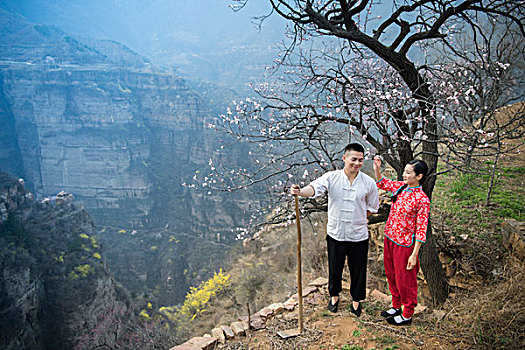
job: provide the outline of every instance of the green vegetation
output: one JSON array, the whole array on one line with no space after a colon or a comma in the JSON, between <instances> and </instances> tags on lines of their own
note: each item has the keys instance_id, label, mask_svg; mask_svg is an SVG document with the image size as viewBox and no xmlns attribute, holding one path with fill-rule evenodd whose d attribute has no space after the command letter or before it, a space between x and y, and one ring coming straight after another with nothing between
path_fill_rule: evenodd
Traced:
<instances>
[{"instance_id":1,"label":"green vegetation","mask_svg":"<svg viewBox=\"0 0 525 350\"><path fill-rule=\"evenodd\" d=\"M91 244L91 247L95 249L98 248L98 244L95 238L91 237L88 235L84 233L83 233L78 236L81 238L87 240L89 240Z\"/></svg>"},{"instance_id":2,"label":"green vegetation","mask_svg":"<svg viewBox=\"0 0 525 350\"><path fill-rule=\"evenodd\" d=\"M364 348L354 344L348 344L341 346L340 350L364 350Z\"/></svg>"},{"instance_id":3,"label":"green vegetation","mask_svg":"<svg viewBox=\"0 0 525 350\"><path fill-rule=\"evenodd\" d=\"M361 304L364 311L368 314L376 314L384 308L379 302L365 302ZM350 307L349 305L347 309L350 311Z\"/></svg>"},{"instance_id":4,"label":"green vegetation","mask_svg":"<svg viewBox=\"0 0 525 350\"><path fill-rule=\"evenodd\" d=\"M334 315L329 311L325 309L324 309L319 312L319 313L321 317L329 317Z\"/></svg>"},{"instance_id":5,"label":"green vegetation","mask_svg":"<svg viewBox=\"0 0 525 350\"><path fill-rule=\"evenodd\" d=\"M59 256L55 257L55 261L59 262L60 263L64 263L65 252L61 252Z\"/></svg>"},{"instance_id":6,"label":"green vegetation","mask_svg":"<svg viewBox=\"0 0 525 350\"><path fill-rule=\"evenodd\" d=\"M385 350L395 350L399 349L399 346L394 344L394 345L386 347Z\"/></svg>"},{"instance_id":7,"label":"green vegetation","mask_svg":"<svg viewBox=\"0 0 525 350\"><path fill-rule=\"evenodd\" d=\"M433 200L433 208L438 208L444 225L449 226L455 225L454 235L458 236L463 233L470 233L493 229L496 234L500 229L500 225L505 218L511 218L521 221L525 220L525 193L521 184L521 180L525 174L525 167L502 167L495 181L489 203L486 203L489 180L489 175L479 175L458 173L441 176L436 184Z\"/></svg>"},{"instance_id":8,"label":"green vegetation","mask_svg":"<svg viewBox=\"0 0 525 350\"><path fill-rule=\"evenodd\" d=\"M14 214L9 212L7 218L0 226L0 238L6 239L6 243L14 243L17 245L26 246L28 237L28 233L24 230L21 224Z\"/></svg>"},{"instance_id":9,"label":"green vegetation","mask_svg":"<svg viewBox=\"0 0 525 350\"><path fill-rule=\"evenodd\" d=\"M140 311L139 316L144 320L149 320L151 318L149 314L145 311L147 310L141 310L141 313Z\"/></svg>"},{"instance_id":10,"label":"green vegetation","mask_svg":"<svg viewBox=\"0 0 525 350\"><path fill-rule=\"evenodd\" d=\"M384 335L382 336L376 336L376 339L374 339L380 343L380 344L385 345L391 345L398 346L396 345L395 345L396 339L389 335Z\"/></svg>"}]
</instances>

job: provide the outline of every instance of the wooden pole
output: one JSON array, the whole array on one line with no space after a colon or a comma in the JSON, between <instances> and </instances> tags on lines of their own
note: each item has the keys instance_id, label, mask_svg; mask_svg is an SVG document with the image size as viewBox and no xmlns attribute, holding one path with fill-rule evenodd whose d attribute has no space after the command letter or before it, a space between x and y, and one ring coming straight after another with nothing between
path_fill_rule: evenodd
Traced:
<instances>
[{"instance_id":1,"label":"wooden pole","mask_svg":"<svg viewBox=\"0 0 525 350\"><path fill-rule=\"evenodd\" d=\"M295 195L295 209L296 213L297 235L297 283L298 291L299 313L299 332L301 333L303 330L303 312L302 289L302 270L301 265L302 267L301 258L301 235L300 214L298 197L299 196Z\"/></svg>"}]
</instances>

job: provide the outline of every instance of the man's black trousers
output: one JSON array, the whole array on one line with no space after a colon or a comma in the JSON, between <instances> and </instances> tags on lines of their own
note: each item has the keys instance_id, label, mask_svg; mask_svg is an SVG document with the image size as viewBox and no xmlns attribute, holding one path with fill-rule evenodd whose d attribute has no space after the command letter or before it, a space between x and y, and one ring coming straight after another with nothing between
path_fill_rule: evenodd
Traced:
<instances>
[{"instance_id":1,"label":"man's black trousers","mask_svg":"<svg viewBox=\"0 0 525 350\"><path fill-rule=\"evenodd\" d=\"M367 259L368 251L369 239L358 242L338 241L327 235L327 244L329 271L329 278L328 289L330 296L338 296L342 290L342 278L345 262L347 259L350 272L350 291L353 301L365 300L366 296Z\"/></svg>"}]
</instances>

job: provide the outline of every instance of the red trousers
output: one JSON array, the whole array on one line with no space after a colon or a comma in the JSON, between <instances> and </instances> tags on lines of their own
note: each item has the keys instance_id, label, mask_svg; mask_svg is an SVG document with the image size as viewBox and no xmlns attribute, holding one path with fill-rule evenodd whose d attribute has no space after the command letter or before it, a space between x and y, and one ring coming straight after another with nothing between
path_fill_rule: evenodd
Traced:
<instances>
[{"instance_id":1,"label":"red trousers","mask_svg":"<svg viewBox=\"0 0 525 350\"><path fill-rule=\"evenodd\" d=\"M414 244L410 247L405 247L398 245L386 237L384 239L384 266L387 279L392 297L392 306L397 309L401 308L401 304L404 306L403 313L403 317L410 318L414 313L414 309L417 305L417 293L418 289L417 280L417 274L419 270L419 258L415 267L410 270L406 270L409 256L413 253Z\"/></svg>"}]
</instances>

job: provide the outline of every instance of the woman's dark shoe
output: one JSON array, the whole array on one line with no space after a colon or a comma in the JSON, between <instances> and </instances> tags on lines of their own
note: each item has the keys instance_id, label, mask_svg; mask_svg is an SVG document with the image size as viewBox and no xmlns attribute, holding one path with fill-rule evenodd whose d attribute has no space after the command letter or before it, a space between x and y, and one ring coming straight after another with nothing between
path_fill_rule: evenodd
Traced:
<instances>
[{"instance_id":1,"label":"woman's dark shoe","mask_svg":"<svg viewBox=\"0 0 525 350\"><path fill-rule=\"evenodd\" d=\"M338 309L339 299L333 304L332 305L331 298L330 299L327 308L327 310L333 313L336 313Z\"/></svg>"},{"instance_id":2,"label":"woman's dark shoe","mask_svg":"<svg viewBox=\"0 0 525 350\"><path fill-rule=\"evenodd\" d=\"M359 307L358 305L357 309L354 309L353 304L350 305L351 310L350 310L352 314L356 315L358 317L361 315L362 311L361 305L359 302Z\"/></svg>"},{"instance_id":3,"label":"woman's dark shoe","mask_svg":"<svg viewBox=\"0 0 525 350\"><path fill-rule=\"evenodd\" d=\"M393 317L391 317L387 318L386 320L389 324L397 326L404 325L408 325L412 323L412 318L408 318L408 319L405 318L401 315Z\"/></svg>"},{"instance_id":4,"label":"woman's dark shoe","mask_svg":"<svg viewBox=\"0 0 525 350\"><path fill-rule=\"evenodd\" d=\"M397 309L393 308L390 308L390 309L382 311L380 314L382 317L386 317L385 318L398 316L402 314L402 310L401 308Z\"/></svg>"}]
</instances>

